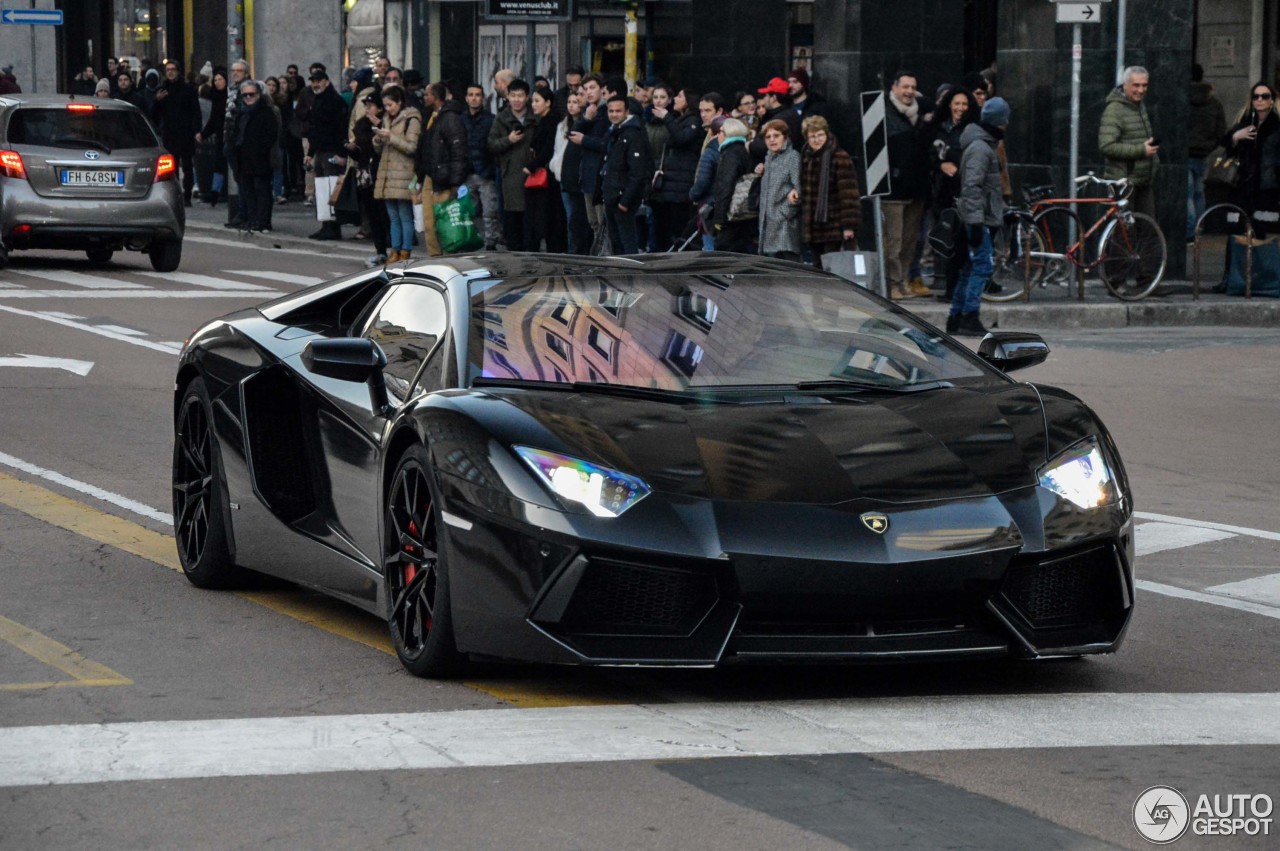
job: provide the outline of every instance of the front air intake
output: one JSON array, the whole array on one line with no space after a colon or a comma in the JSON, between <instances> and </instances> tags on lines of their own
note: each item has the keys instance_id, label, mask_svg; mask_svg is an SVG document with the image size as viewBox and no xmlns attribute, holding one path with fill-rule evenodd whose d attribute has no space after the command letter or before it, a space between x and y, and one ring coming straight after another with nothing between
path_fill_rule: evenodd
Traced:
<instances>
[{"instance_id":1,"label":"front air intake","mask_svg":"<svg viewBox=\"0 0 1280 851\"><path fill-rule=\"evenodd\" d=\"M1113 546L1105 546L1051 561L1016 564L1008 571L1002 589L1003 596L1034 628L1040 629L1078 626L1099 621L1111 613L1116 595L1116 557Z\"/></svg>"}]
</instances>

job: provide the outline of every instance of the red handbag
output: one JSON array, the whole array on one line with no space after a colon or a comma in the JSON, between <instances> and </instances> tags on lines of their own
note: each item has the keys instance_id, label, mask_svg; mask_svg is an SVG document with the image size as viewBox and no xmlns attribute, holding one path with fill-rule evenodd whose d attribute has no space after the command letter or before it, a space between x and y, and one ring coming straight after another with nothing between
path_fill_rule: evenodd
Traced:
<instances>
[{"instance_id":1,"label":"red handbag","mask_svg":"<svg viewBox=\"0 0 1280 851\"><path fill-rule=\"evenodd\" d=\"M549 186L548 169L544 168L539 168L527 176L524 182L525 189L547 189Z\"/></svg>"}]
</instances>

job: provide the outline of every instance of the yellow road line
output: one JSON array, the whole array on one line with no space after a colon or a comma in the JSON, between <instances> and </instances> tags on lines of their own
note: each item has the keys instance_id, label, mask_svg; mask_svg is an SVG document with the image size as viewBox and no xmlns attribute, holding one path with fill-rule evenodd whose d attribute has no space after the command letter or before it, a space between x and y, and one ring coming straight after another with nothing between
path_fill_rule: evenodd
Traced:
<instances>
[{"instance_id":1,"label":"yellow road line","mask_svg":"<svg viewBox=\"0 0 1280 851\"><path fill-rule=\"evenodd\" d=\"M5 617L0 616L0 639L37 660L70 676L74 680L51 684L45 683L9 684L0 686L0 690L9 691L24 689L65 686L112 685L131 685L132 681L102 664L89 660L71 648Z\"/></svg>"},{"instance_id":2,"label":"yellow road line","mask_svg":"<svg viewBox=\"0 0 1280 851\"><path fill-rule=\"evenodd\" d=\"M159 533L33 484L0 473L0 502L50 524L135 555L175 571L181 571L174 540L171 535ZM284 591L239 591L239 596L296 620L386 654L394 655L385 622L342 602L300 589ZM507 679L496 677L464 682L466 686L521 708L619 704L631 702L602 692L602 684L553 679Z\"/></svg>"}]
</instances>

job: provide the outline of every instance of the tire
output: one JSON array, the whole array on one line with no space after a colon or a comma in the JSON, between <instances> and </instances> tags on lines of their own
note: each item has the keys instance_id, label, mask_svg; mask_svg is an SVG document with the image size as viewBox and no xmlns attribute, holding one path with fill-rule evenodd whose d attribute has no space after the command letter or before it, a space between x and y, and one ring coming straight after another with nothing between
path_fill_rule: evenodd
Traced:
<instances>
[{"instance_id":1,"label":"tire","mask_svg":"<svg viewBox=\"0 0 1280 851\"><path fill-rule=\"evenodd\" d=\"M154 270L158 272L172 272L177 270L181 262L182 250L182 244L181 239L154 240L148 248L148 254Z\"/></svg>"},{"instance_id":2,"label":"tire","mask_svg":"<svg viewBox=\"0 0 1280 851\"><path fill-rule=\"evenodd\" d=\"M456 649L451 616L447 556L438 497L432 478L427 452L420 444L408 450L397 465L384 506L385 518L383 572L388 610L387 617L389 630L397 655L405 669L419 677L442 678L457 675L465 667L465 657Z\"/></svg>"},{"instance_id":3,"label":"tire","mask_svg":"<svg viewBox=\"0 0 1280 851\"><path fill-rule=\"evenodd\" d=\"M216 437L211 427L212 406L203 378L195 378L185 389L176 421L172 468L172 482L174 533L183 572L191 583L199 588L216 589L232 587L241 582L245 573L233 563L226 534L225 513L227 502Z\"/></svg>"},{"instance_id":4,"label":"tire","mask_svg":"<svg viewBox=\"0 0 1280 851\"><path fill-rule=\"evenodd\" d=\"M997 233L993 247L993 271L991 280L1001 288L998 292L982 292L983 301L1000 303L1024 298L1028 288L1037 285L1044 272L1043 262L1035 255L1045 251L1041 234L1029 220L1020 217L1001 227Z\"/></svg>"},{"instance_id":5,"label":"tire","mask_svg":"<svg viewBox=\"0 0 1280 851\"><path fill-rule=\"evenodd\" d=\"M1107 226L1100 240L1098 270L1103 283L1115 298L1127 301L1138 301L1149 295L1159 284L1166 267L1167 257L1167 246L1161 230L1152 218L1142 213L1123 213Z\"/></svg>"},{"instance_id":6,"label":"tire","mask_svg":"<svg viewBox=\"0 0 1280 851\"><path fill-rule=\"evenodd\" d=\"M110 248L106 248L95 247L86 250L86 254L89 261L96 265L103 265L109 263L114 255L114 250Z\"/></svg>"}]
</instances>

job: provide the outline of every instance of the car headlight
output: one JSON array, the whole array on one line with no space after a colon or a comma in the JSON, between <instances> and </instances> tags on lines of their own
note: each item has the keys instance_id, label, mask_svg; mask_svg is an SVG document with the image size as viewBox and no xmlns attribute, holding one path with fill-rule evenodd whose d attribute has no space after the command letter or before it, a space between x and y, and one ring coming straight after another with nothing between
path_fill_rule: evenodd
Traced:
<instances>
[{"instance_id":1,"label":"car headlight","mask_svg":"<svg viewBox=\"0 0 1280 851\"><path fill-rule=\"evenodd\" d=\"M525 446L513 446L516 453L524 460L551 491L565 500L583 505L594 515L600 517L617 517L650 493L651 489L638 478L579 459Z\"/></svg>"},{"instance_id":2,"label":"car headlight","mask_svg":"<svg viewBox=\"0 0 1280 851\"><path fill-rule=\"evenodd\" d=\"M1038 472L1039 484L1083 509L1091 509L1115 503L1121 497L1114 477L1101 451L1097 438L1090 438L1076 444L1062 453Z\"/></svg>"}]
</instances>

